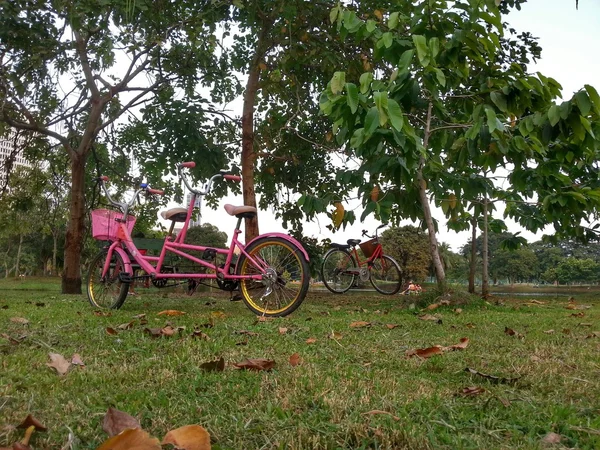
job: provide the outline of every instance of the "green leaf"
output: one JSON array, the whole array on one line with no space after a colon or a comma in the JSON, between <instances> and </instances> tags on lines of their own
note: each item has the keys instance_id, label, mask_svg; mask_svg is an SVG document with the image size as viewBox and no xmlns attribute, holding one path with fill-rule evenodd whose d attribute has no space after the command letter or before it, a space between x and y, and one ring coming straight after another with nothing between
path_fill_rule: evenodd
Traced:
<instances>
[{"instance_id":1,"label":"green leaf","mask_svg":"<svg viewBox=\"0 0 600 450\"><path fill-rule=\"evenodd\" d=\"M345 88L346 86L347 96L347 102L350 107L351 111L353 114L357 111L358 105L358 91L357 86L353 83L346 83Z\"/></svg>"},{"instance_id":2,"label":"green leaf","mask_svg":"<svg viewBox=\"0 0 600 450\"><path fill-rule=\"evenodd\" d=\"M401 73L407 69L408 69L414 55L414 50L411 49L404 52L400 58L398 65L398 68Z\"/></svg>"},{"instance_id":3,"label":"green leaf","mask_svg":"<svg viewBox=\"0 0 600 450\"><path fill-rule=\"evenodd\" d=\"M399 14L398 12L394 12L390 14L388 21L388 27L390 30L395 29L398 24L398 20Z\"/></svg>"},{"instance_id":4,"label":"green leaf","mask_svg":"<svg viewBox=\"0 0 600 450\"><path fill-rule=\"evenodd\" d=\"M339 6L335 6L330 12L330 20L332 24L336 21L340 8Z\"/></svg>"},{"instance_id":5,"label":"green leaf","mask_svg":"<svg viewBox=\"0 0 600 450\"><path fill-rule=\"evenodd\" d=\"M582 115L586 117L589 113L592 105L588 96L586 92L584 91L580 91L575 94L575 96L576 102Z\"/></svg>"},{"instance_id":6,"label":"green leaf","mask_svg":"<svg viewBox=\"0 0 600 450\"><path fill-rule=\"evenodd\" d=\"M495 91L491 92L490 96L492 101L502 112L506 112L507 110L507 105L506 98L502 93Z\"/></svg>"},{"instance_id":7,"label":"green leaf","mask_svg":"<svg viewBox=\"0 0 600 450\"><path fill-rule=\"evenodd\" d=\"M364 126L364 130L367 136L371 136L372 134L377 128L379 124L379 117L378 108L374 106L374 107L370 108L365 117Z\"/></svg>"},{"instance_id":8,"label":"green leaf","mask_svg":"<svg viewBox=\"0 0 600 450\"><path fill-rule=\"evenodd\" d=\"M556 105L552 105L549 110L548 113L548 118L550 122L551 125L554 126L559 122L560 118L560 108Z\"/></svg>"},{"instance_id":9,"label":"green leaf","mask_svg":"<svg viewBox=\"0 0 600 450\"><path fill-rule=\"evenodd\" d=\"M390 122L393 128L394 128L398 131L401 131L403 126L404 120L402 111L399 105L396 101L392 99L388 99L388 111Z\"/></svg>"},{"instance_id":10,"label":"green leaf","mask_svg":"<svg viewBox=\"0 0 600 450\"><path fill-rule=\"evenodd\" d=\"M440 85L444 87L446 86L446 78L442 70L438 68L435 68L436 77Z\"/></svg>"},{"instance_id":11,"label":"green leaf","mask_svg":"<svg viewBox=\"0 0 600 450\"><path fill-rule=\"evenodd\" d=\"M588 94L589 98L592 102L596 113L600 115L600 97L598 93L594 87L590 85L587 84L584 86Z\"/></svg>"},{"instance_id":12,"label":"green leaf","mask_svg":"<svg viewBox=\"0 0 600 450\"><path fill-rule=\"evenodd\" d=\"M366 72L361 75L359 80L360 82L360 92L364 94L368 92L371 83L373 79L373 74L370 72Z\"/></svg>"},{"instance_id":13,"label":"green leaf","mask_svg":"<svg viewBox=\"0 0 600 450\"><path fill-rule=\"evenodd\" d=\"M420 62L423 67L427 67L430 61L428 56L429 50L427 46L427 42L425 36L419 35L413 35L412 38L417 51L417 55Z\"/></svg>"},{"instance_id":14,"label":"green leaf","mask_svg":"<svg viewBox=\"0 0 600 450\"><path fill-rule=\"evenodd\" d=\"M371 19L369 19L368 21L367 19L366 29L368 33L372 33L377 27L377 25L375 21Z\"/></svg>"},{"instance_id":15,"label":"green leaf","mask_svg":"<svg viewBox=\"0 0 600 450\"><path fill-rule=\"evenodd\" d=\"M350 140L350 146L353 148L357 148L361 146L364 141L365 137L365 129L363 128L358 128L360 129L356 129L352 136Z\"/></svg>"},{"instance_id":16,"label":"green leaf","mask_svg":"<svg viewBox=\"0 0 600 450\"><path fill-rule=\"evenodd\" d=\"M591 125L588 119L582 116L580 116L580 119L581 123L587 132L595 139L595 136L592 130Z\"/></svg>"},{"instance_id":17,"label":"green leaf","mask_svg":"<svg viewBox=\"0 0 600 450\"><path fill-rule=\"evenodd\" d=\"M486 107L485 110L487 118L487 122L490 134L491 133L492 133L496 130L497 126L497 118L495 113L493 109L489 107Z\"/></svg>"},{"instance_id":18,"label":"green leaf","mask_svg":"<svg viewBox=\"0 0 600 450\"><path fill-rule=\"evenodd\" d=\"M382 40L386 48L390 48L393 42L393 36L391 32L387 32L382 35Z\"/></svg>"},{"instance_id":19,"label":"green leaf","mask_svg":"<svg viewBox=\"0 0 600 450\"><path fill-rule=\"evenodd\" d=\"M341 93L343 88L345 84L345 72L337 71L339 72L335 72L331 80L331 90L334 95Z\"/></svg>"},{"instance_id":20,"label":"green leaf","mask_svg":"<svg viewBox=\"0 0 600 450\"><path fill-rule=\"evenodd\" d=\"M374 93L374 100L378 110L379 116L379 122L380 126L384 126L387 122L388 118L387 114L388 104L388 95L387 91L380 91Z\"/></svg>"},{"instance_id":21,"label":"green leaf","mask_svg":"<svg viewBox=\"0 0 600 450\"><path fill-rule=\"evenodd\" d=\"M429 40L428 46L430 51L431 57L434 61L439 52L439 39L436 37L434 37Z\"/></svg>"}]
</instances>

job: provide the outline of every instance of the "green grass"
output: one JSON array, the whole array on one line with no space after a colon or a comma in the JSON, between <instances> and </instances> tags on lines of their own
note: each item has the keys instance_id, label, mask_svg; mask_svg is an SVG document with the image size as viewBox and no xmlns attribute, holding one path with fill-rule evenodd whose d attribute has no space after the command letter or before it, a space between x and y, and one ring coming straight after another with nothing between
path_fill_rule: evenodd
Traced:
<instances>
[{"instance_id":1,"label":"green grass","mask_svg":"<svg viewBox=\"0 0 600 450\"><path fill-rule=\"evenodd\" d=\"M454 314L455 305L441 307L429 313L441 315L442 323L418 320L417 310L407 308L415 297L355 293L342 296L312 291L299 310L287 318L258 323L242 303L229 301L222 293L198 293L192 298L173 291L137 288L139 296L128 299L122 309L108 317L96 316L83 296L61 296L57 280L0 281L0 332L23 341L15 345L0 336L0 448L22 437L22 431L11 428L31 413L49 428L47 433L35 433L31 444L37 449L56 449L66 445L70 431L78 438L72 449L94 449L107 438L100 423L110 405L139 418L144 429L160 439L170 429L197 422L210 432L214 449L422 449L541 448L543 436L552 431L561 435L564 448L600 449L600 337L585 338L594 331L600 331L600 299L596 293L575 296L578 304L594 305L580 317L572 317L565 297L502 297L503 306L477 301L461 306L462 314ZM406 350L458 343L463 336L471 339L468 348L425 360L405 357ZM86 368L74 367L62 378L46 365L49 351L69 357L80 353ZM274 358L277 367L270 372L247 372L234 369L232 364L247 358ZM143 332L145 327L163 327L166 323L187 328L173 337L153 338ZM464 371L467 366L498 377L520 377L515 384L498 384ZM105 330L128 322L143 312L149 322L111 336ZM203 372L199 365L223 356L228 364L223 372ZM192 339L193 328L207 324L217 310L226 316L213 318L213 328L201 328L211 340ZM479 385L486 391L474 397L461 396L462 388ZM188 314L174 317L156 316L158 312L169 309L183 310ZM294 368L287 360L297 351L303 362ZM525 335L522 339L504 334L505 326ZM372 327L350 328L354 321L371 321ZM9 320L14 317L26 318L30 324L24 325ZM256 332L258 336L239 335L241 329ZM531 298L546 304L526 306ZM333 331L341 334L339 341L328 337ZM377 409L391 414L364 414ZM313 345L305 342L310 337L318 339ZM390 330L385 324L399 325ZM279 327L289 329L280 335Z\"/></svg>"}]
</instances>

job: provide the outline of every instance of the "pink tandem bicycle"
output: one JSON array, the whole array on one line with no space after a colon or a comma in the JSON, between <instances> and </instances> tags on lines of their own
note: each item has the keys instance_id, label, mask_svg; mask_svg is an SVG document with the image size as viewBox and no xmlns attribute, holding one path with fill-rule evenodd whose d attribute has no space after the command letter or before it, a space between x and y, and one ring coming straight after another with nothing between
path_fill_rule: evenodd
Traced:
<instances>
[{"instance_id":1,"label":"pink tandem bicycle","mask_svg":"<svg viewBox=\"0 0 600 450\"><path fill-rule=\"evenodd\" d=\"M101 185L109 202L121 212L100 209L92 211L92 234L94 238L109 242L94 259L90 265L87 283L87 298L94 307L116 309L120 308L126 300L131 284L138 280L151 280L155 287L166 287L170 281L188 282L188 292L193 293L197 284L215 279L219 288L226 291L239 290L246 305L254 314L268 316L285 316L297 309L305 298L309 283L308 254L297 240L284 233L268 233L260 235L244 245L239 239L242 219L256 216L256 207L225 205L226 212L238 219L229 248L225 249L186 244L185 239L197 198L208 194L215 180L221 178L231 181L241 181L241 177L224 170L210 178L202 190L191 187L183 169L196 167L194 161L178 164L178 175L192 195L187 208L174 208L161 212L162 218L172 221L171 231L165 238L163 247L158 256L147 255L136 247L131 235L136 218L129 214L140 194L163 195L162 191L152 188L143 183L128 202L117 202L110 195L106 186L109 177L100 177ZM166 255L176 256L195 263L195 270L180 270L165 263ZM176 222L184 223L181 231L173 238L172 231ZM217 256L225 257L224 264L217 264ZM240 256L234 261L237 252Z\"/></svg>"}]
</instances>

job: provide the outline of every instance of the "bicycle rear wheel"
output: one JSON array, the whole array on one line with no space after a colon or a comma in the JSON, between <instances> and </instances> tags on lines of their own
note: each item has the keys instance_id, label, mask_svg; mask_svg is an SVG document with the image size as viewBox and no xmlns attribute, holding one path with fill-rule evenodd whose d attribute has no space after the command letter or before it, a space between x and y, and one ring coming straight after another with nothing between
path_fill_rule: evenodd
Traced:
<instances>
[{"instance_id":1,"label":"bicycle rear wheel","mask_svg":"<svg viewBox=\"0 0 600 450\"><path fill-rule=\"evenodd\" d=\"M349 290L354 283L355 279L355 274L348 271L355 268L356 264L351 254L343 250L335 248L328 251L323 260L321 271L321 277L326 288L333 293L341 294Z\"/></svg>"},{"instance_id":2,"label":"bicycle rear wheel","mask_svg":"<svg viewBox=\"0 0 600 450\"><path fill-rule=\"evenodd\" d=\"M121 307L126 299L129 288L129 283L122 283L119 279L119 274L124 272L124 263L120 254L113 252L111 257L109 269L105 277L101 277L108 252L105 248L94 259L90 265L88 273L87 288L87 296L91 305L97 308L104 309L117 309Z\"/></svg>"},{"instance_id":3,"label":"bicycle rear wheel","mask_svg":"<svg viewBox=\"0 0 600 450\"><path fill-rule=\"evenodd\" d=\"M391 257L383 254L382 256L374 260L370 271L371 273L370 279L371 283L376 290L382 294L391 295L396 293L401 289L402 283L402 272L397 262Z\"/></svg>"},{"instance_id":4,"label":"bicycle rear wheel","mask_svg":"<svg viewBox=\"0 0 600 450\"><path fill-rule=\"evenodd\" d=\"M308 263L298 247L285 239L267 237L256 240L246 250L250 257L265 267L265 269L256 266L246 255L242 254L237 265L237 275L254 275L263 274L263 278L258 280L248 279L240 279L240 289L246 306L257 315L272 316L285 316L291 313L299 307L306 295L309 283L309 270Z\"/></svg>"}]
</instances>

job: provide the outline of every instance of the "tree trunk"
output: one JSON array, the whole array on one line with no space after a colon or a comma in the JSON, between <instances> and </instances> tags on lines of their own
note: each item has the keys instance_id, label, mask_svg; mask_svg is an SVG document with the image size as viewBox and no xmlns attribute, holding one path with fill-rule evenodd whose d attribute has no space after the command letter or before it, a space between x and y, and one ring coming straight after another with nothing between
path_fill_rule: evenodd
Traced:
<instances>
[{"instance_id":1,"label":"tree trunk","mask_svg":"<svg viewBox=\"0 0 600 450\"><path fill-rule=\"evenodd\" d=\"M85 205L85 169L86 153L82 155L76 152L71 152L71 187L70 212L65 241L64 262L64 268L62 278L62 294L81 294L81 253L83 245L84 231Z\"/></svg>"},{"instance_id":2,"label":"tree trunk","mask_svg":"<svg viewBox=\"0 0 600 450\"><path fill-rule=\"evenodd\" d=\"M475 217L472 220L472 236L471 245L472 245L470 258L469 275L469 280L468 293L475 293L475 286L476 264L476 257L477 253L476 249L477 227L477 221Z\"/></svg>"},{"instance_id":3,"label":"tree trunk","mask_svg":"<svg viewBox=\"0 0 600 450\"><path fill-rule=\"evenodd\" d=\"M438 288L443 292L446 288L444 268L440 257L434 224L428 197L427 196L427 184L423 176L423 168L425 164L425 159L423 155L420 158L419 169L417 173L417 180L418 184L420 201L423 211L424 220L428 229L430 253L432 258L432 262L437 280ZM433 105L430 101L428 109L423 142L423 146L427 151L430 134L431 117Z\"/></svg>"},{"instance_id":4,"label":"tree trunk","mask_svg":"<svg viewBox=\"0 0 600 450\"><path fill-rule=\"evenodd\" d=\"M488 251L488 211L487 207L488 201L486 196L483 201L483 224L482 255L482 297L485 298L489 296L489 277L488 268L489 264Z\"/></svg>"},{"instance_id":5,"label":"tree trunk","mask_svg":"<svg viewBox=\"0 0 600 450\"><path fill-rule=\"evenodd\" d=\"M270 22L269 24L263 24L263 28L258 37L255 53L249 65L249 72L244 97L242 117L242 150L241 154L243 197L244 205L257 207L254 179L254 172L257 156L254 147L254 112L257 93L259 88L260 68L259 66L264 57L267 33L271 26ZM255 237L259 235L259 230L258 215L255 218L245 218L245 239L246 243Z\"/></svg>"},{"instance_id":6,"label":"tree trunk","mask_svg":"<svg viewBox=\"0 0 600 450\"><path fill-rule=\"evenodd\" d=\"M23 233L19 233L19 242L18 246L17 251L15 266L15 277L19 277L20 273L20 262L22 250L23 237Z\"/></svg>"},{"instance_id":7,"label":"tree trunk","mask_svg":"<svg viewBox=\"0 0 600 450\"><path fill-rule=\"evenodd\" d=\"M52 232L53 240L53 252L52 257L51 274L52 276L56 276L58 272L57 271L56 261L57 261L58 239L58 232L59 231L55 230Z\"/></svg>"}]
</instances>

